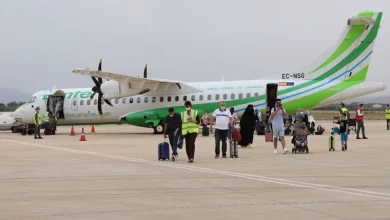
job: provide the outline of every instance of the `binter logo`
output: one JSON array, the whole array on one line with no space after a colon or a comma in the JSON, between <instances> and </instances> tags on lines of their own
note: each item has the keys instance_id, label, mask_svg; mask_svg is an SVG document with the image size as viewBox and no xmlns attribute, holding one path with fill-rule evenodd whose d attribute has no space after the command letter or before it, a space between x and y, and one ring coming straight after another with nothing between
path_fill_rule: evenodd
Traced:
<instances>
[{"instance_id":1,"label":"binter logo","mask_svg":"<svg viewBox=\"0 0 390 220\"><path fill-rule=\"evenodd\" d=\"M84 99L89 98L92 93L93 92L87 91L80 91L80 90L76 92L69 92L65 93L65 98L68 99L74 99L79 98ZM48 94L43 96L43 100L47 100L49 95Z\"/></svg>"}]
</instances>

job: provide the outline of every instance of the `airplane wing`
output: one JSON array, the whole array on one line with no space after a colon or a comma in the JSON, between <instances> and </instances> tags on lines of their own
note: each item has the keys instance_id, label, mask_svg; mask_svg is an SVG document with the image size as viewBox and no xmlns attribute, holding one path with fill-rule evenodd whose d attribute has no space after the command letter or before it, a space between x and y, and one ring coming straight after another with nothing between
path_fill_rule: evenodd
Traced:
<instances>
[{"instance_id":1,"label":"airplane wing","mask_svg":"<svg viewBox=\"0 0 390 220\"><path fill-rule=\"evenodd\" d=\"M152 91L167 91L172 85L176 86L179 90L183 90L183 92L189 93L196 92L200 92L201 90L192 86L191 86L184 82L180 81L160 79L146 78L137 77L129 76L121 74L102 71L93 70L89 69L76 69L71 72L76 74L92 76L104 78L106 79L118 81L120 83L126 83L131 84L131 87L142 89L149 89Z\"/></svg>"}]
</instances>

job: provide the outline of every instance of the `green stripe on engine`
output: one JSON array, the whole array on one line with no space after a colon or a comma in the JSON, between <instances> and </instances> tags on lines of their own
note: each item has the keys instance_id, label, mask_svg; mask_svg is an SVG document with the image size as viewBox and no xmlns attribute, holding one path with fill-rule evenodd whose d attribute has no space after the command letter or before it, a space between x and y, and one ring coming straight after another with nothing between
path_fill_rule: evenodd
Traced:
<instances>
[{"instance_id":1,"label":"green stripe on engine","mask_svg":"<svg viewBox=\"0 0 390 220\"><path fill-rule=\"evenodd\" d=\"M372 18L374 14L374 12L365 11L367 12L362 12L358 13L358 15L356 16L361 17L368 17Z\"/></svg>"}]
</instances>

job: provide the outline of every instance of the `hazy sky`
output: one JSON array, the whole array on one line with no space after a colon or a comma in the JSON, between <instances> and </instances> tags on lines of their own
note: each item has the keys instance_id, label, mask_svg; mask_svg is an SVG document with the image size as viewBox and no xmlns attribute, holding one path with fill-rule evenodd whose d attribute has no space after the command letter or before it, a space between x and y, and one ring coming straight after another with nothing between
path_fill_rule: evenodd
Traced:
<instances>
[{"instance_id":1,"label":"hazy sky","mask_svg":"<svg viewBox=\"0 0 390 220\"><path fill-rule=\"evenodd\" d=\"M97 68L99 59L103 57L103 70L138 76L142 75L144 65L148 63L148 73L150 77L197 81L216 81L225 76L227 80L254 79L273 74L297 70L313 61L332 44L337 41L349 17L356 13L367 10L384 11L382 24L374 50L368 77L369 81L383 81L390 87L390 72L384 65L390 61L390 14L385 9L385 0L274 0L270 1L248 0L198 0L194 1L174 0L27 0L0 0L0 88L14 88L31 93L39 90L50 89L54 85L58 88L92 87L94 84L90 77L73 74L72 70L76 68Z\"/></svg>"}]
</instances>

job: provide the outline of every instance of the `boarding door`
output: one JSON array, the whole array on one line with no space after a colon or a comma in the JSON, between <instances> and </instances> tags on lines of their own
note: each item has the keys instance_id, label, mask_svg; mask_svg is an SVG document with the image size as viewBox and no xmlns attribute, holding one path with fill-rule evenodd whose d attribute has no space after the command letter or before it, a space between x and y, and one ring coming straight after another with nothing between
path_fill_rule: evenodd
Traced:
<instances>
[{"instance_id":1,"label":"boarding door","mask_svg":"<svg viewBox=\"0 0 390 220\"><path fill-rule=\"evenodd\" d=\"M266 97L266 107L269 106L271 111L272 108L274 108L276 102L277 96L278 84L274 83L269 83L271 84L267 84L266 89L266 93L265 91Z\"/></svg>"}]
</instances>

